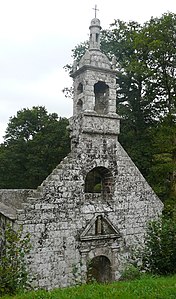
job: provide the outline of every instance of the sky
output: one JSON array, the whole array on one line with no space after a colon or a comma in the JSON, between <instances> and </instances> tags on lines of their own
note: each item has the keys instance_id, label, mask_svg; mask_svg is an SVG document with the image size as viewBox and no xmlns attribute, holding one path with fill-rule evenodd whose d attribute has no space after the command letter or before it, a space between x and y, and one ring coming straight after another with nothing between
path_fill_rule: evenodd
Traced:
<instances>
[{"instance_id":1,"label":"sky","mask_svg":"<svg viewBox=\"0 0 176 299\"><path fill-rule=\"evenodd\" d=\"M90 22L94 15L94 8L96 3L99 10L96 15L100 20L103 29L108 29L110 24L116 19L120 19L124 21L134 20L142 23L148 20L152 17L161 17L162 13L171 12L176 13L176 0L125 0L121 1L115 0L61 0L0 0L0 143L3 142L3 137L10 117L15 116L18 111L24 108L31 108L34 106L45 106L49 113L54 112L63 117L70 117L72 114L72 100L65 97L62 91L64 87L72 86L72 81L63 68L65 64L72 63L71 51L76 45L88 39Z\"/></svg>"}]
</instances>

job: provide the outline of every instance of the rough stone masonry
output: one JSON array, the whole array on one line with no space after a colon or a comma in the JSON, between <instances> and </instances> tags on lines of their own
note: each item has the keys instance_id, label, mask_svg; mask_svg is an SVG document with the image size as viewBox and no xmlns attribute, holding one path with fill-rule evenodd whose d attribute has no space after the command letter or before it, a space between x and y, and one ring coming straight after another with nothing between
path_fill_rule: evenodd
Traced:
<instances>
[{"instance_id":1,"label":"rough stone masonry","mask_svg":"<svg viewBox=\"0 0 176 299\"><path fill-rule=\"evenodd\" d=\"M46 179L37 190L0 190L0 201L1 230L5 229L6 223L10 221L15 225L22 225L24 232L30 232L31 237L32 249L27 259L29 271L34 278L33 285L37 288L44 288L49 289L68 286L93 279L102 282L118 280L128 257L131 246L137 245L143 241L147 222L161 214L163 205L117 140L121 121L116 113L116 87L115 56L111 63L100 49L100 21L95 17L91 22L89 47L79 64L74 63L72 76L74 83L73 116L70 120L71 152L53 171Z\"/></svg>"}]
</instances>

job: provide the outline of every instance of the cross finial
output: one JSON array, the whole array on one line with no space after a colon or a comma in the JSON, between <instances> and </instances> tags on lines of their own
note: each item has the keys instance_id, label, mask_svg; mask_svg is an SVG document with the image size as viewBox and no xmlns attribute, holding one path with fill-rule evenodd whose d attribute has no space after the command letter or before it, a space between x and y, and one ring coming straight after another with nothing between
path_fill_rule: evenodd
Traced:
<instances>
[{"instance_id":1,"label":"cross finial","mask_svg":"<svg viewBox=\"0 0 176 299\"><path fill-rule=\"evenodd\" d=\"M95 3L95 8L92 9L95 10L95 19L97 15L97 11L99 11L99 9L97 9L97 5Z\"/></svg>"}]
</instances>

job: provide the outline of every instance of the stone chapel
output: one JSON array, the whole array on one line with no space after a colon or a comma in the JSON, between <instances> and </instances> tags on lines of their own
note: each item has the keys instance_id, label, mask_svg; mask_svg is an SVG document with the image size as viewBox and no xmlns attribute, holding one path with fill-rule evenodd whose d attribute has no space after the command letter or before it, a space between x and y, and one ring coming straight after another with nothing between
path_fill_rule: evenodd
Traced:
<instances>
[{"instance_id":1,"label":"stone chapel","mask_svg":"<svg viewBox=\"0 0 176 299\"><path fill-rule=\"evenodd\" d=\"M15 226L22 225L24 232L30 232L32 248L27 258L29 271L34 278L33 285L37 288L44 288L49 289L68 286L78 283L84 283L92 279L102 282L114 281L119 279L124 267L127 262L131 246L138 245L143 241L147 223L162 213L162 204L123 148L118 141L120 126L120 119L116 111L116 82L115 59L111 61L100 51L100 32L101 28L99 19L95 17L92 20L89 28L90 32L89 48L81 59L79 65L74 64L72 76L74 89L73 110L73 115L70 119L69 127L71 140L71 151L36 190L0 190L0 216L1 232L5 227L6 223L10 222Z\"/></svg>"}]
</instances>

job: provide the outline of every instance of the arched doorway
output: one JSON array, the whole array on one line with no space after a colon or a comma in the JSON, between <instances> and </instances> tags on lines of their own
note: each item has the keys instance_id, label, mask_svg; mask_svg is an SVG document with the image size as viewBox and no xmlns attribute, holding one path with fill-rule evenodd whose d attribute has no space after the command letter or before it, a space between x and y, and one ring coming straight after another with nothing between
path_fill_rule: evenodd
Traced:
<instances>
[{"instance_id":1,"label":"arched doorway","mask_svg":"<svg viewBox=\"0 0 176 299\"><path fill-rule=\"evenodd\" d=\"M105 256L101 255L92 259L88 266L87 277L87 282L91 282L96 281L100 283L110 282L112 279L111 269L111 265L110 260Z\"/></svg>"}]
</instances>

